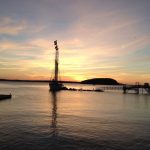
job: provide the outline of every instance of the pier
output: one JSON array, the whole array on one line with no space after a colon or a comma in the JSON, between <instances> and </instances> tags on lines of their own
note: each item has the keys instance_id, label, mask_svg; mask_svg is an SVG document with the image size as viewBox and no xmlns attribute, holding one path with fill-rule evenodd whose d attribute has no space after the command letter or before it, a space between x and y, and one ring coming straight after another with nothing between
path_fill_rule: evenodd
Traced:
<instances>
[{"instance_id":1,"label":"pier","mask_svg":"<svg viewBox=\"0 0 150 150\"><path fill-rule=\"evenodd\" d=\"M138 94L143 93L141 94L145 93L150 94L150 87L148 83L146 83L143 85L138 84L134 85L124 85L123 88L123 93L125 94L129 92L130 90L134 90L136 94Z\"/></svg>"},{"instance_id":2,"label":"pier","mask_svg":"<svg viewBox=\"0 0 150 150\"><path fill-rule=\"evenodd\" d=\"M150 94L150 87L149 83L144 83L144 85L140 85L138 82L134 85L107 85L100 88L105 91L109 90L114 91L114 90L119 91L119 90L124 92L122 93L124 94L130 93L141 94Z\"/></svg>"}]
</instances>

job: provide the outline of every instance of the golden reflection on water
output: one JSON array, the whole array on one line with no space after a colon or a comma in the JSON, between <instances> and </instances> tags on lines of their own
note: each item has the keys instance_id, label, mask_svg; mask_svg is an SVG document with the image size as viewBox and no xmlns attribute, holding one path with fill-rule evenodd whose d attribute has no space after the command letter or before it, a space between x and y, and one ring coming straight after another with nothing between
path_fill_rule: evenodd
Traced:
<instances>
[{"instance_id":1,"label":"golden reflection on water","mask_svg":"<svg viewBox=\"0 0 150 150\"><path fill-rule=\"evenodd\" d=\"M57 92L51 92L51 96L52 108L52 119L51 124L52 132L53 136L56 136L58 134L57 125Z\"/></svg>"},{"instance_id":2,"label":"golden reflection on water","mask_svg":"<svg viewBox=\"0 0 150 150\"><path fill-rule=\"evenodd\" d=\"M120 141L120 149L122 149L122 141L126 141L129 140L129 144L136 144L137 140L143 138L141 147L145 146L145 144L149 145L149 141L148 141L150 133L149 127L150 105L150 96L148 95L123 94L118 92L107 92L100 93L92 92L70 91L61 91L56 93L48 92L48 84L38 84L30 83L26 84L18 83L11 83L9 88L8 85L4 87L0 85L1 92L11 92L13 95L12 99L7 101L0 101L0 139L5 138L6 144L1 141L0 146L3 144L6 148L11 147L15 144L24 145L35 146L34 150L40 147L54 147L58 150L62 142L68 146L68 144L74 148L79 141L83 140L86 150L92 142L95 146L95 141L104 145L103 141L107 141L115 147L112 143L112 139L116 142ZM88 140L91 142L86 146ZM76 142L76 139L80 139ZM79 150L80 148L80 143L79 144Z\"/></svg>"}]
</instances>

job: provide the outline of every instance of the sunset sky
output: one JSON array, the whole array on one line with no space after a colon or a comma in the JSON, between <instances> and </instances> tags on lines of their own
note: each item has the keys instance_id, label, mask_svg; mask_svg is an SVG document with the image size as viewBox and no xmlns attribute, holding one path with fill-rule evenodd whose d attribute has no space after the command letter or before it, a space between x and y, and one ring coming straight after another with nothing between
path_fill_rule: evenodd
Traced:
<instances>
[{"instance_id":1,"label":"sunset sky","mask_svg":"<svg viewBox=\"0 0 150 150\"><path fill-rule=\"evenodd\" d=\"M60 72L62 80L73 80L78 81L90 78L100 77L113 78L122 83L149 82L150 84L150 0L0 0L0 78L15 79L51 79L54 66L54 48L53 41L57 39L60 51Z\"/></svg>"}]
</instances>

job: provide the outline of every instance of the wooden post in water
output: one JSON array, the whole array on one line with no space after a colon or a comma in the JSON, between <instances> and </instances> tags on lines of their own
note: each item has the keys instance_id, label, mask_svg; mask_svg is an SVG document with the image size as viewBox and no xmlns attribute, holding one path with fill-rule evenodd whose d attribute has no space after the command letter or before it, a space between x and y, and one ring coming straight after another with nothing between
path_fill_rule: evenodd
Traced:
<instances>
[{"instance_id":1,"label":"wooden post in water","mask_svg":"<svg viewBox=\"0 0 150 150\"><path fill-rule=\"evenodd\" d=\"M126 94L126 89L127 91L126 86L127 85L124 85L123 88L123 94Z\"/></svg>"}]
</instances>

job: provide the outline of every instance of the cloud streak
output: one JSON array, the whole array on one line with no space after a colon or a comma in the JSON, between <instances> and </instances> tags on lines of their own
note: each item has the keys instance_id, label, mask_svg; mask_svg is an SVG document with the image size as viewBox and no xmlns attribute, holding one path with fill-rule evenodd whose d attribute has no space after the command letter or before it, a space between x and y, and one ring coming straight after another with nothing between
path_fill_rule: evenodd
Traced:
<instances>
[{"instance_id":1,"label":"cloud streak","mask_svg":"<svg viewBox=\"0 0 150 150\"><path fill-rule=\"evenodd\" d=\"M0 34L5 35L17 35L21 32L26 29L26 22L22 20L23 21L17 21L13 20L9 17L3 17L1 18L0 19L1 20L0 27Z\"/></svg>"}]
</instances>

